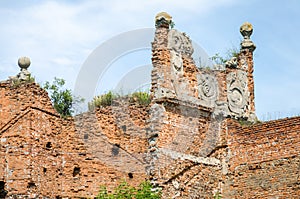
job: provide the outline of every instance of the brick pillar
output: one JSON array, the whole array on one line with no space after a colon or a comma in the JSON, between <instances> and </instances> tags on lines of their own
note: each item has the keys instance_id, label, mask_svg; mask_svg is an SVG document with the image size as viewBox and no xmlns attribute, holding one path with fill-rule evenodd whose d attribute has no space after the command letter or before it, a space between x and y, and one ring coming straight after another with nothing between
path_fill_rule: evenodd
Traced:
<instances>
[{"instance_id":1,"label":"brick pillar","mask_svg":"<svg viewBox=\"0 0 300 199\"><path fill-rule=\"evenodd\" d=\"M163 74L162 73L164 69L167 65L170 65L169 52L167 48L168 44L168 34L171 22L172 17L168 14L164 12L163 12L156 14L155 21L155 26L156 28L154 40L152 43L152 61L153 67L151 77L152 81L151 89L151 93L152 97L158 92L158 88L162 86L164 78L161 78L159 74Z\"/></svg>"}]
</instances>

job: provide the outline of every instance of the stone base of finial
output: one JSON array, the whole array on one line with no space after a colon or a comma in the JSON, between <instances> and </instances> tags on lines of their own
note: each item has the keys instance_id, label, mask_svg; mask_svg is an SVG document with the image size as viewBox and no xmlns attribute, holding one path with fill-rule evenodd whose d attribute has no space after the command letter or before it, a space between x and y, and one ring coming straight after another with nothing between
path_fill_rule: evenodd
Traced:
<instances>
[{"instance_id":1,"label":"stone base of finial","mask_svg":"<svg viewBox=\"0 0 300 199\"><path fill-rule=\"evenodd\" d=\"M22 81L25 81L30 79L31 78L31 74L28 70L24 69L21 70L21 71L17 76L18 79Z\"/></svg>"},{"instance_id":2,"label":"stone base of finial","mask_svg":"<svg viewBox=\"0 0 300 199\"><path fill-rule=\"evenodd\" d=\"M25 82L30 83L34 82L34 78L30 76L32 75L31 74L27 69L30 65L31 63L29 58L27 57L22 57L18 59L18 64L20 68L20 72L15 76L10 76L8 82L10 82L15 85L15 84L19 84Z\"/></svg>"},{"instance_id":3,"label":"stone base of finial","mask_svg":"<svg viewBox=\"0 0 300 199\"><path fill-rule=\"evenodd\" d=\"M15 76L10 76L8 81L6 82L10 82L13 85L18 85L24 83L30 83L35 82L34 78L32 77L30 72L28 70L24 69L22 69L20 73L19 73Z\"/></svg>"},{"instance_id":4,"label":"stone base of finial","mask_svg":"<svg viewBox=\"0 0 300 199\"><path fill-rule=\"evenodd\" d=\"M252 53L256 48L256 47L254 43L249 39L244 39L241 43L241 48L242 50L245 49L249 49Z\"/></svg>"}]
</instances>

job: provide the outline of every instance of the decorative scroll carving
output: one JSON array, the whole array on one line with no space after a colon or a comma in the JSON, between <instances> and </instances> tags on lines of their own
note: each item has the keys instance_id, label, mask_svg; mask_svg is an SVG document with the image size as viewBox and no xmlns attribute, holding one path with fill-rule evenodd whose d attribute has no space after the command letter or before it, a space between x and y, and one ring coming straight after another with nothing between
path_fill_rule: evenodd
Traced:
<instances>
[{"instance_id":1,"label":"decorative scroll carving","mask_svg":"<svg viewBox=\"0 0 300 199\"><path fill-rule=\"evenodd\" d=\"M227 82L228 98L228 102L229 110L234 113L239 115L243 113L246 107L248 100L247 80L247 73L243 71L237 71L236 73L232 72L227 75Z\"/></svg>"},{"instance_id":2,"label":"decorative scroll carving","mask_svg":"<svg viewBox=\"0 0 300 199\"><path fill-rule=\"evenodd\" d=\"M244 70L247 70L248 69L248 65L246 56L245 55L241 55L240 58L240 68Z\"/></svg>"},{"instance_id":3,"label":"decorative scroll carving","mask_svg":"<svg viewBox=\"0 0 300 199\"><path fill-rule=\"evenodd\" d=\"M232 57L230 60L226 61L225 65L227 69L228 68L237 68L238 63L237 62L237 57Z\"/></svg>"},{"instance_id":4,"label":"decorative scroll carving","mask_svg":"<svg viewBox=\"0 0 300 199\"><path fill-rule=\"evenodd\" d=\"M185 54L190 56L191 55L192 55L194 51L191 40L190 39L187 35L176 30L173 29L169 31L168 36L168 48L169 48L179 53Z\"/></svg>"},{"instance_id":5,"label":"decorative scroll carving","mask_svg":"<svg viewBox=\"0 0 300 199\"><path fill-rule=\"evenodd\" d=\"M216 78L214 76L207 74L200 74L197 76L198 82L198 91L200 99L210 102L214 102L217 99L218 95L218 87Z\"/></svg>"}]
</instances>

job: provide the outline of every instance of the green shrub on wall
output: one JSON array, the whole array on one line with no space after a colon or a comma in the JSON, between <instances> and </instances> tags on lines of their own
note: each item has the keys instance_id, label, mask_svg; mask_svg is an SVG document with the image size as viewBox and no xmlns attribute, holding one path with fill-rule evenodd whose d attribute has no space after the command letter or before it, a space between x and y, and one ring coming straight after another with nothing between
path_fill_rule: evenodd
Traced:
<instances>
[{"instance_id":1,"label":"green shrub on wall","mask_svg":"<svg viewBox=\"0 0 300 199\"><path fill-rule=\"evenodd\" d=\"M65 82L65 80L60 78L55 77L52 83L46 81L43 87L48 93L54 108L63 118L70 116L74 113L74 105L84 102L84 99L77 96L74 96L71 90L69 89L64 88Z\"/></svg>"},{"instance_id":2,"label":"green shrub on wall","mask_svg":"<svg viewBox=\"0 0 300 199\"><path fill-rule=\"evenodd\" d=\"M113 193L108 193L106 187L102 186L101 185L99 193L96 198L97 199L160 199L161 197L161 193L159 192L152 191L152 185L147 181L142 183L141 183L138 188L133 187L127 184L129 183L125 182L122 182L116 189L111 192Z\"/></svg>"}]
</instances>

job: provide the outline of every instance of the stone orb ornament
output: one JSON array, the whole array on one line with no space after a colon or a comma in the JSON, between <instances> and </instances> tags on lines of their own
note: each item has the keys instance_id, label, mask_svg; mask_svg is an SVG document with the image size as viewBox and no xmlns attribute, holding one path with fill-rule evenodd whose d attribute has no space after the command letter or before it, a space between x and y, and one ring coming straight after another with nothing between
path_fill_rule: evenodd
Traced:
<instances>
[{"instance_id":1,"label":"stone orb ornament","mask_svg":"<svg viewBox=\"0 0 300 199\"><path fill-rule=\"evenodd\" d=\"M18 60L18 64L22 71L22 69L28 70L27 69L30 65L31 63L30 58L26 57L20 57Z\"/></svg>"},{"instance_id":2,"label":"stone orb ornament","mask_svg":"<svg viewBox=\"0 0 300 199\"><path fill-rule=\"evenodd\" d=\"M172 16L165 12L161 12L157 14L155 18L155 26L158 27L163 27L168 29L169 27L172 23Z\"/></svg>"},{"instance_id":3,"label":"stone orb ornament","mask_svg":"<svg viewBox=\"0 0 300 199\"><path fill-rule=\"evenodd\" d=\"M162 12L158 13L155 17L155 21L158 21L164 18L167 22L171 22L172 18L172 16L166 12Z\"/></svg>"},{"instance_id":4,"label":"stone orb ornament","mask_svg":"<svg viewBox=\"0 0 300 199\"><path fill-rule=\"evenodd\" d=\"M252 53L256 48L255 44L250 40L250 36L251 36L253 31L253 27L251 23L247 22L245 22L245 23L241 25L240 30L240 32L244 39L241 43L242 50L243 49L249 49Z\"/></svg>"},{"instance_id":5,"label":"stone orb ornament","mask_svg":"<svg viewBox=\"0 0 300 199\"><path fill-rule=\"evenodd\" d=\"M251 23L247 22L246 22L242 24L240 28L240 32L244 38L245 39L249 39L252 34L253 30L253 27Z\"/></svg>"}]
</instances>

